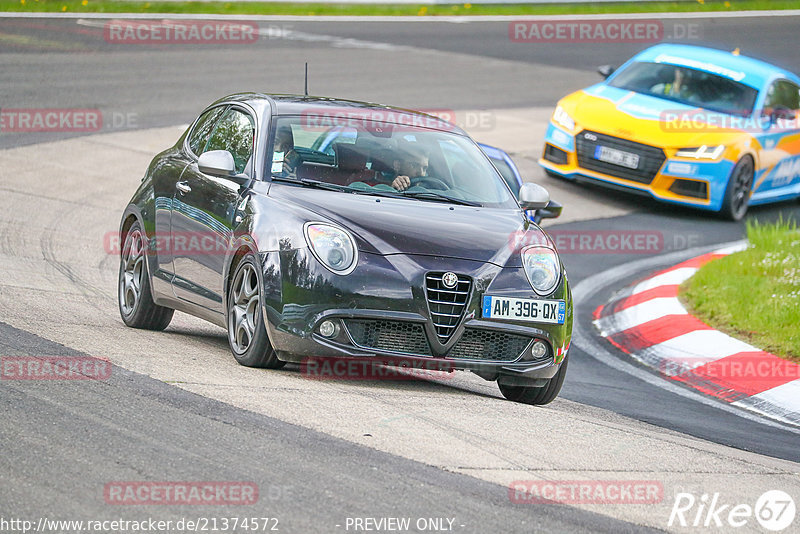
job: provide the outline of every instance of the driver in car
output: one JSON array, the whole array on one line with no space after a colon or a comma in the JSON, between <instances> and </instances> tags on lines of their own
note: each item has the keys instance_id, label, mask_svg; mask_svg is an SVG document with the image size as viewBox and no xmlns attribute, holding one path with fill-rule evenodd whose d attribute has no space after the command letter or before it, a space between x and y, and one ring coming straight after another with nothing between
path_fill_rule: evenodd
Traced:
<instances>
[{"instance_id":1,"label":"driver in car","mask_svg":"<svg viewBox=\"0 0 800 534\"><path fill-rule=\"evenodd\" d=\"M403 191L407 189L411 186L411 178L426 176L429 164L429 160L428 156L422 148L412 144L398 148L392 163L392 172L388 172L380 173L385 181L391 181L391 186L398 191Z\"/></svg>"}]
</instances>

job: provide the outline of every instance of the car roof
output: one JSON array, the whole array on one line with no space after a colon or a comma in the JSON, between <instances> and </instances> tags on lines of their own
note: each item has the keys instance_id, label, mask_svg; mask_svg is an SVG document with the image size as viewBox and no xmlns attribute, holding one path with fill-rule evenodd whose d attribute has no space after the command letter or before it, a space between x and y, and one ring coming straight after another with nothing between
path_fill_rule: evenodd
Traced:
<instances>
[{"instance_id":1,"label":"car roof","mask_svg":"<svg viewBox=\"0 0 800 534\"><path fill-rule=\"evenodd\" d=\"M347 116L351 114L368 118L373 121L401 124L445 131L467 136L466 132L457 126L440 118L417 111L367 102L336 98L290 94L254 93L238 93L221 98L217 103L228 102L241 102L250 104L253 108L262 108L269 105L277 116L292 116L301 115L310 111L323 114L329 113L333 116Z\"/></svg>"},{"instance_id":2,"label":"car roof","mask_svg":"<svg viewBox=\"0 0 800 534\"><path fill-rule=\"evenodd\" d=\"M758 89L762 88L771 80L776 77L785 77L800 85L800 78L793 73L769 63L750 57L723 50L691 45L659 44L645 50L633 57L631 61L655 62L687 66L727 77Z\"/></svg>"}]
</instances>

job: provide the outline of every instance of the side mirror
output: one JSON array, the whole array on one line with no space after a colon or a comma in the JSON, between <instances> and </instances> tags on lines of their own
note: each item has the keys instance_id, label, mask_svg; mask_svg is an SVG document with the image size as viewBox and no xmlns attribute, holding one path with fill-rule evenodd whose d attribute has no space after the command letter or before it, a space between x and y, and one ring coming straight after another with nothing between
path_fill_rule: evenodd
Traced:
<instances>
[{"instance_id":1,"label":"side mirror","mask_svg":"<svg viewBox=\"0 0 800 534\"><path fill-rule=\"evenodd\" d=\"M231 178L236 176L235 162L231 153L225 150L214 150L203 153L198 160L198 167L200 172L214 176L226 178Z\"/></svg>"},{"instance_id":2,"label":"side mirror","mask_svg":"<svg viewBox=\"0 0 800 534\"><path fill-rule=\"evenodd\" d=\"M597 72L607 79L615 70L615 69L616 68L611 65L602 65L597 68Z\"/></svg>"},{"instance_id":3,"label":"side mirror","mask_svg":"<svg viewBox=\"0 0 800 534\"><path fill-rule=\"evenodd\" d=\"M551 200L546 207L535 211L533 221L538 224L544 219L553 219L557 218L561 215L563 207L561 204L553 200Z\"/></svg>"},{"instance_id":4,"label":"side mirror","mask_svg":"<svg viewBox=\"0 0 800 534\"><path fill-rule=\"evenodd\" d=\"M521 207L525 210L538 210L546 207L550 201L549 192L543 187L533 183L524 183L521 187L519 193L519 202Z\"/></svg>"}]
</instances>

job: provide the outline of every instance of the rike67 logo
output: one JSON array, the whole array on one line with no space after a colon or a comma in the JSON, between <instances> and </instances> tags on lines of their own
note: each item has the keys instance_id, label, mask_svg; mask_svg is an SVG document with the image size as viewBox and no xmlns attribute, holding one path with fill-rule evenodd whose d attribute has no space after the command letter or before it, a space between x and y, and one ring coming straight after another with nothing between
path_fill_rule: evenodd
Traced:
<instances>
[{"instance_id":1,"label":"rike67 logo","mask_svg":"<svg viewBox=\"0 0 800 534\"><path fill-rule=\"evenodd\" d=\"M703 527L720 529L726 532L733 528L740 528L750 524L750 529L754 518L762 528L774 532L782 531L794 523L796 512L796 506L792 497L782 490L769 490L762 494L753 505L742 503L734 503L726 502L720 493L707 494L703 493L699 498L693 494L682 492L676 494L667 526L672 528L681 527Z\"/></svg>"}]
</instances>

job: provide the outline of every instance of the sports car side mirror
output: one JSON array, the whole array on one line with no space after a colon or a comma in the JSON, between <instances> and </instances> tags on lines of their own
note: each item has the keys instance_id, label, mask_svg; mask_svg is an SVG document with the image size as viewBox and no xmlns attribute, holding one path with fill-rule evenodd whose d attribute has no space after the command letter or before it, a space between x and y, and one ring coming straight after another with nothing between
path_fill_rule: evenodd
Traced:
<instances>
[{"instance_id":1,"label":"sports car side mirror","mask_svg":"<svg viewBox=\"0 0 800 534\"><path fill-rule=\"evenodd\" d=\"M231 153L225 150L214 150L203 153L198 160L198 167L201 172L209 175L226 178L231 178L236 175L235 162Z\"/></svg>"},{"instance_id":2,"label":"sports car side mirror","mask_svg":"<svg viewBox=\"0 0 800 534\"><path fill-rule=\"evenodd\" d=\"M540 209L535 212L534 220L537 224L543 219L552 219L557 218L561 215L563 207L561 204L553 200L551 200L545 208Z\"/></svg>"},{"instance_id":3,"label":"sports car side mirror","mask_svg":"<svg viewBox=\"0 0 800 534\"><path fill-rule=\"evenodd\" d=\"M550 201L549 192L543 187L533 183L524 183L521 187L519 193L519 202L521 207L525 210L537 210L545 208Z\"/></svg>"},{"instance_id":4,"label":"sports car side mirror","mask_svg":"<svg viewBox=\"0 0 800 534\"><path fill-rule=\"evenodd\" d=\"M597 68L597 72L603 76L604 78L608 78L615 70L614 66L608 65L602 65Z\"/></svg>"}]
</instances>

